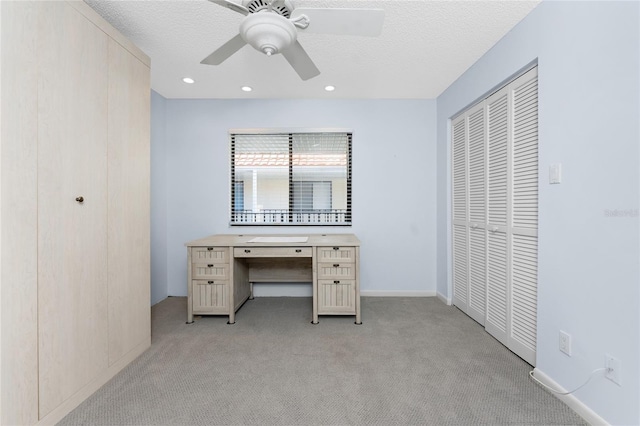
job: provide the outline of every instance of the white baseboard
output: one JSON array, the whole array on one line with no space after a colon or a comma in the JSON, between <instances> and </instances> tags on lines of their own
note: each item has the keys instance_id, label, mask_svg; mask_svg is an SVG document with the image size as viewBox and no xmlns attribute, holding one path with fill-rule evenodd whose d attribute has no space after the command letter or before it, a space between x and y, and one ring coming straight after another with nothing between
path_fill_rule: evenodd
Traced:
<instances>
[{"instance_id":1,"label":"white baseboard","mask_svg":"<svg viewBox=\"0 0 640 426\"><path fill-rule=\"evenodd\" d=\"M361 290L360 292L361 296L380 297L432 297L436 296L436 291L397 291L375 290Z\"/></svg>"},{"instance_id":2,"label":"white baseboard","mask_svg":"<svg viewBox=\"0 0 640 426\"><path fill-rule=\"evenodd\" d=\"M553 394L586 421L593 426L598 425L609 426L609 423L607 422L591 409L573 395L563 395ZM534 376L544 384L562 392L568 391L565 389L544 373L537 368L534 368Z\"/></svg>"},{"instance_id":3,"label":"white baseboard","mask_svg":"<svg viewBox=\"0 0 640 426\"><path fill-rule=\"evenodd\" d=\"M452 298L446 296L439 292L437 292L437 298L447 305L450 306L452 305Z\"/></svg>"}]
</instances>

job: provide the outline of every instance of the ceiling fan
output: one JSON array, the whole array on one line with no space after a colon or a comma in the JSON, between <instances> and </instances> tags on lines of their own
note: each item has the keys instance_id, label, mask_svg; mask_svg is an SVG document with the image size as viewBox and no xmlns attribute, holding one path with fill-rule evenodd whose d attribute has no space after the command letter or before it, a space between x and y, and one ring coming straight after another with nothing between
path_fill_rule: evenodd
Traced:
<instances>
[{"instance_id":1,"label":"ceiling fan","mask_svg":"<svg viewBox=\"0 0 640 426\"><path fill-rule=\"evenodd\" d=\"M307 80L321 74L305 50L297 39L298 32L345 35L376 36L381 33L385 10L379 9L295 8L291 0L241 0L241 4L228 0L208 0L213 3L226 7L245 16L240 25L239 33L203 60L201 64L219 65L248 43L257 50L269 56L281 53L302 79Z\"/></svg>"}]
</instances>

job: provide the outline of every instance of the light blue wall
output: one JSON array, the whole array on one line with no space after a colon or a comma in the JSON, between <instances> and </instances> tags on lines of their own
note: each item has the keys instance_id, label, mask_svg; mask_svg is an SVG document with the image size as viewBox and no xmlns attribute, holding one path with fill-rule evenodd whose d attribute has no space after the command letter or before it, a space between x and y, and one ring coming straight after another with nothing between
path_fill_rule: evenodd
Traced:
<instances>
[{"instance_id":1,"label":"light blue wall","mask_svg":"<svg viewBox=\"0 0 640 426\"><path fill-rule=\"evenodd\" d=\"M164 151L153 156L154 180L154 224L153 234L166 232L166 241L160 241L162 247L154 248L154 259L165 256L168 295L186 296L186 255L185 242L218 233L304 233L353 232L361 239L361 291L415 292L425 294L435 294L436 284L436 143L436 100L178 100L166 99L164 103L165 142L158 144ZM350 128L353 132L353 226L327 228L305 227L229 227L229 145L228 132L229 128ZM273 287L276 295L291 287ZM155 192L165 187L165 199ZM153 268L163 266L159 260ZM159 279L157 285L165 285ZM162 180L156 185L155 178Z\"/></svg>"},{"instance_id":2,"label":"light blue wall","mask_svg":"<svg viewBox=\"0 0 640 426\"><path fill-rule=\"evenodd\" d=\"M167 220L166 139L165 135L166 131L166 99L152 90L151 95L151 218L151 305L157 303L168 296L167 273L167 249L166 238Z\"/></svg>"},{"instance_id":3,"label":"light blue wall","mask_svg":"<svg viewBox=\"0 0 640 426\"><path fill-rule=\"evenodd\" d=\"M569 390L585 381L592 370L603 367L606 352L621 360L622 387L598 375L584 388L574 395L610 424L639 424L640 378L639 364L640 308L640 227L638 213L640 193L640 99L640 4L636 2L543 2L438 98L438 268L438 292L450 297L449 168L448 119L536 58L539 65L539 143L540 148L538 337L537 368ZM559 329L572 335L573 357L568 357L558 350ZM564 181L559 185L548 185L548 167L554 163L562 163Z\"/></svg>"}]
</instances>

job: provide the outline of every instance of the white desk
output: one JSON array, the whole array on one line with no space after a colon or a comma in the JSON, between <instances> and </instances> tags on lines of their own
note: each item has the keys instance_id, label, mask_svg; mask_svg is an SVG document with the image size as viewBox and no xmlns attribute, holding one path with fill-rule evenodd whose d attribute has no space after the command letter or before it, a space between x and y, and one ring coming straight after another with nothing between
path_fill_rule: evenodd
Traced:
<instances>
[{"instance_id":1,"label":"white desk","mask_svg":"<svg viewBox=\"0 0 640 426\"><path fill-rule=\"evenodd\" d=\"M313 282L313 300L312 323L317 324L319 315L355 315L355 324L361 324L360 308L359 255L360 242L354 234L266 235L233 235L219 234L186 243L188 255L188 302L187 323L193 323L193 315L229 315L228 324L235 324L235 313L253 294L253 282Z\"/></svg>"}]
</instances>

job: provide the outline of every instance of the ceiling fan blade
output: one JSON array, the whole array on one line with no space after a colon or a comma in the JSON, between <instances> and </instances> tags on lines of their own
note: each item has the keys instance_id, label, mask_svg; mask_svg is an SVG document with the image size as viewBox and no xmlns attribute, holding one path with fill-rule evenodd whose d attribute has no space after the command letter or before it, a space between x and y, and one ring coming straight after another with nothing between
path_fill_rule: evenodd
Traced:
<instances>
[{"instance_id":1,"label":"ceiling fan blade","mask_svg":"<svg viewBox=\"0 0 640 426\"><path fill-rule=\"evenodd\" d=\"M296 24L301 30L301 32L344 35L377 36L381 33L384 19L384 10L380 9L339 9L307 8L297 8L293 10L290 20L294 21L304 15L308 20L309 24L306 29L301 26Z\"/></svg>"},{"instance_id":2,"label":"ceiling fan blade","mask_svg":"<svg viewBox=\"0 0 640 426\"><path fill-rule=\"evenodd\" d=\"M249 10L245 7L237 3L227 0L208 0L213 3L220 5L229 9L242 14L246 16L247 15L249 14Z\"/></svg>"},{"instance_id":3,"label":"ceiling fan blade","mask_svg":"<svg viewBox=\"0 0 640 426\"><path fill-rule=\"evenodd\" d=\"M290 47L282 51L282 54L301 78L303 80L307 80L320 74L320 72L306 52L300 43L296 40Z\"/></svg>"},{"instance_id":4,"label":"ceiling fan blade","mask_svg":"<svg viewBox=\"0 0 640 426\"><path fill-rule=\"evenodd\" d=\"M219 65L235 53L242 47L247 44L240 34L238 34L223 45L203 60L202 59L201 64L214 65Z\"/></svg>"}]
</instances>

